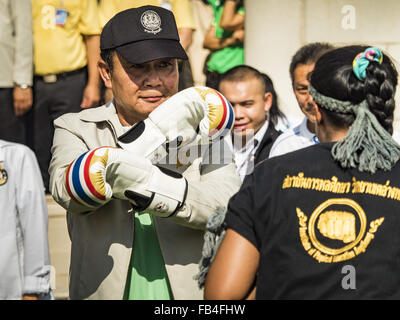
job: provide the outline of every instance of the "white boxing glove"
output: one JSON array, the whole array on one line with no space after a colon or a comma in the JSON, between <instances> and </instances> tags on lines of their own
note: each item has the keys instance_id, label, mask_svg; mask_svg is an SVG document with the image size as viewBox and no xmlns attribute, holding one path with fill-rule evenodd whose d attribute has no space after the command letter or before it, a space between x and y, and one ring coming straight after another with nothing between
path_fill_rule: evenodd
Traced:
<instances>
[{"instance_id":1,"label":"white boxing glove","mask_svg":"<svg viewBox=\"0 0 400 320\"><path fill-rule=\"evenodd\" d=\"M121 148L144 156L151 159L154 153L158 148L160 156L165 156L168 151L168 147L183 147L197 138L203 143L208 143L216 139L223 137L231 131L234 121L234 114L233 109L228 100L220 93L212 88L196 86L181 91L171 97L150 113L147 119L136 124L134 127L121 137L118 143Z\"/></svg>"},{"instance_id":2,"label":"white boxing glove","mask_svg":"<svg viewBox=\"0 0 400 320\"><path fill-rule=\"evenodd\" d=\"M66 188L71 198L75 201L90 208L95 209L103 205L113 197L130 201L136 211L145 211L163 217L167 217L177 212L185 201L187 190L187 181L178 173L168 171L151 164L150 160L135 155L119 148L109 147L100 147L83 154L70 164L66 172Z\"/></svg>"}]
</instances>

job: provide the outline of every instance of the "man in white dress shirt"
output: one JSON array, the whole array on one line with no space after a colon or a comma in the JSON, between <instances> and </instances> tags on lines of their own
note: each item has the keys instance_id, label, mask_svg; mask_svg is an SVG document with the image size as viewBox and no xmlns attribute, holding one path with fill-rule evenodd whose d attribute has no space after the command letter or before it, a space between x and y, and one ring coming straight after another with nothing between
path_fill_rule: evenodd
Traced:
<instances>
[{"instance_id":1,"label":"man in white dress shirt","mask_svg":"<svg viewBox=\"0 0 400 320\"><path fill-rule=\"evenodd\" d=\"M35 300L39 298L50 299L50 269L47 225L48 227L48 215L44 187L37 161L33 152L27 147L23 145L0 140L0 238L1 242L0 249L0 300Z\"/></svg>"},{"instance_id":2,"label":"man in white dress shirt","mask_svg":"<svg viewBox=\"0 0 400 320\"><path fill-rule=\"evenodd\" d=\"M239 175L243 181L246 175L250 174L258 162L268 158L269 152L272 145L281 132L276 129L274 122L269 115L269 111L273 105L277 108L275 91L272 85L272 80L269 89L262 73L252 67L245 65L241 65L228 70L222 77L219 86L220 91L230 102L234 110L235 116L234 128L232 136L232 142L235 161Z\"/></svg>"},{"instance_id":3,"label":"man in white dress shirt","mask_svg":"<svg viewBox=\"0 0 400 320\"><path fill-rule=\"evenodd\" d=\"M312 111L314 107L312 99L308 91L309 82L308 80L308 76L313 69L316 62L321 55L334 48L330 44L324 43L312 43L300 48L293 57L289 68L293 90L300 108L305 116L301 123L297 126L288 130L277 139L273 145L270 152L269 157L277 156L309 146L318 143L313 122L314 116Z\"/></svg>"}]
</instances>

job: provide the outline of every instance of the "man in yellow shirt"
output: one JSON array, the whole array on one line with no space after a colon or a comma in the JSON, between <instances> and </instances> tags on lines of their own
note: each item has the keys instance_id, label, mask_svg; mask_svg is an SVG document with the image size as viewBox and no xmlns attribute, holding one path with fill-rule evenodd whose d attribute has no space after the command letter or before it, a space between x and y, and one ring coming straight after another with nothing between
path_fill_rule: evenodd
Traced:
<instances>
[{"instance_id":1,"label":"man in yellow shirt","mask_svg":"<svg viewBox=\"0 0 400 320\"><path fill-rule=\"evenodd\" d=\"M98 106L100 101L99 76L97 68L97 63L99 56L99 37L101 31L98 14L97 0L32 0L32 6L34 42L34 103L30 118L30 123L33 139L30 143L37 156L45 186L48 191L49 180L48 169L51 156L51 148L53 136L53 121L64 113L77 112L83 109Z\"/></svg>"}]
</instances>

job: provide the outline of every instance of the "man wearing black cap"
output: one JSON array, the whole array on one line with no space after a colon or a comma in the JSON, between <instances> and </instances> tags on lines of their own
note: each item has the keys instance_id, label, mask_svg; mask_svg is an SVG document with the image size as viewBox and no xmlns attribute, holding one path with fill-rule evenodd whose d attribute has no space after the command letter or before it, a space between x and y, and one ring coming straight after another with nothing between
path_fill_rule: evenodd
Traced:
<instances>
[{"instance_id":1,"label":"man wearing black cap","mask_svg":"<svg viewBox=\"0 0 400 320\"><path fill-rule=\"evenodd\" d=\"M198 270L205 226L208 217L220 207L224 207L241 183L224 140L219 138L228 132L233 122L233 111L226 99L214 90L202 87L190 88L178 93L178 59L188 58L180 44L174 17L171 12L159 7L145 6L120 12L105 25L101 37L101 59L98 64L105 86L113 91L114 99L101 107L63 116L54 121L55 133L50 169L52 194L56 201L66 209L69 232L71 238L70 295L72 299L202 299L202 294L193 278ZM205 147L196 144L205 132L219 139Z\"/></svg>"}]
</instances>

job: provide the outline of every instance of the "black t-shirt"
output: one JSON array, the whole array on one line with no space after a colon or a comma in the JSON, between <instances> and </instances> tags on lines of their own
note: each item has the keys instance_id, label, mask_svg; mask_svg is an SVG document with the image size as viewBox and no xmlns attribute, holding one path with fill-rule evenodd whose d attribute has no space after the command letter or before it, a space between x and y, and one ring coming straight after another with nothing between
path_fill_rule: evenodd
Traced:
<instances>
[{"instance_id":1,"label":"black t-shirt","mask_svg":"<svg viewBox=\"0 0 400 320\"><path fill-rule=\"evenodd\" d=\"M332 157L330 153L333 143L321 143L316 145L264 161L257 165L253 173L246 178L239 192L230 200L225 220L228 227L233 229L251 242L260 252L259 269L257 275L257 299L400 299L400 166L398 162L390 172L379 171L373 175L353 169L343 169Z\"/></svg>"}]
</instances>

